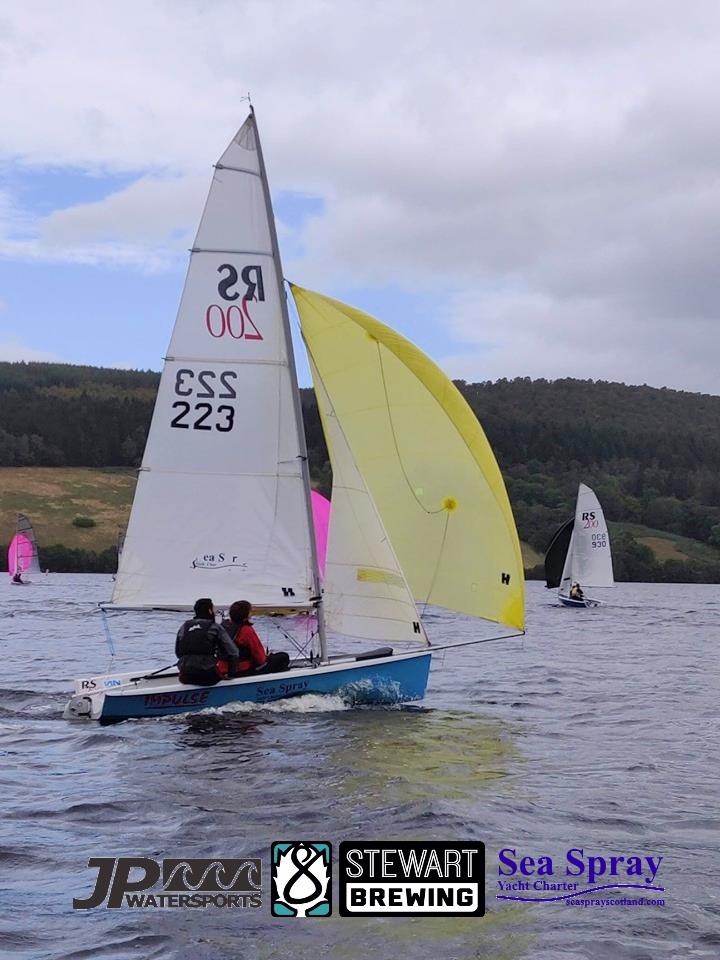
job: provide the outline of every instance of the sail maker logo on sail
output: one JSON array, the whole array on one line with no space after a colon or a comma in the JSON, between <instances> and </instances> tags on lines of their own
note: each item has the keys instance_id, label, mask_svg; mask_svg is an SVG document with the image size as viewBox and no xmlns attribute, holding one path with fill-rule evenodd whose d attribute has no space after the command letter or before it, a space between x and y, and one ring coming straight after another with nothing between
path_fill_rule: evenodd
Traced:
<instances>
[{"instance_id":1,"label":"sail maker logo on sail","mask_svg":"<svg viewBox=\"0 0 720 960\"><path fill-rule=\"evenodd\" d=\"M234 567L247 568L247 562L241 561L238 555L228 552L217 552L200 555L194 558L191 565L193 569L214 569Z\"/></svg>"}]
</instances>

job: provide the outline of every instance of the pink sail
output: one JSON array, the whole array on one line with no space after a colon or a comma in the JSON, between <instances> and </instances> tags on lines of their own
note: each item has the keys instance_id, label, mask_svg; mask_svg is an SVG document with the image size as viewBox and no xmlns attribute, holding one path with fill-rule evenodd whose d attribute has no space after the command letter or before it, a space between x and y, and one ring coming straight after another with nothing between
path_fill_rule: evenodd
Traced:
<instances>
[{"instance_id":1,"label":"pink sail","mask_svg":"<svg viewBox=\"0 0 720 960\"><path fill-rule=\"evenodd\" d=\"M320 493L312 490L311 495L317 554L320 576L324 579L331 505L330 501Z\"/></svg>"},{"instance_id":2,"label":"pink sail","mask_svg":"<svg viewBox=\"0 0 720 960\"><path fill-rule=\"evenodd\" d=\"M8 552L8 571L11 578L18 573L22 574L30 568L34 554L34 547L32 541L23 533L18 533L13 537Z\"/></svg>"}]
</instances>

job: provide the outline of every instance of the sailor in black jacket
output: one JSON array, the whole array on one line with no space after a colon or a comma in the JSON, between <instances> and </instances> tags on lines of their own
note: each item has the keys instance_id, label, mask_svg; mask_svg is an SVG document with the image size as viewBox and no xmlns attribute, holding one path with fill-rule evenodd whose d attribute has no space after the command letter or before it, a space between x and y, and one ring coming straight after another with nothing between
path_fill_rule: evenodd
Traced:
<instances>
[{"instance_id":1,"label":"sailor in black jacket","mask_svg":"<svg viewBox=\"0 0 720 960\"><path fill-rule=\"evenodd\" d=\"M178 632L175 647L180 676L180 682L206 686L213 685L228 675L235 676L238 657L238 649L222 626L216 624L214 607L212 601L206 597L197 600L194 606L194 618L183 623Z\"/></svg>"}]
</instances>

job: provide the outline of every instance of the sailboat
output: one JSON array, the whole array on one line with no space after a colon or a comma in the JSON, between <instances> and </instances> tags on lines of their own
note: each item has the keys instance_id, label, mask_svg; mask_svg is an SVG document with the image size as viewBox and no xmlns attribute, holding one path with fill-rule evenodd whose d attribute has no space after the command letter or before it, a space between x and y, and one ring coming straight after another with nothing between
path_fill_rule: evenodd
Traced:
<instances>
[{"instance_id":1,"label":"sailboat","mask_svg":"<svg viewBox=\"0 0 720 960\"><path fill-rule=\"evenodd\" d=\"M15 579L23 575L30 574L39 575L41 571L36 540L31 522L25 514L17 513L16 531L8 550L8 571L12 584L17 586L27 584L33 581Z\"/></svg>"},{"instance_id":2,"label":"sailboat","mask_svg":"<svg viewBox=\"0 0 720 960\"><path fill-rule=\"evenodd\" d=\"M120 561L124 544L125 536L125 531L119 530L117 535L116 550L118 561L118 568ZM113 582L116 578L116 574L113 574L112 576Z\"/></svg>"},{"instance_id":3,"label":"sailboat","mask_svg":"<svg viewBox=\"0 0 720 960\"><path fill-rule=\"evenodd\" d=\"M191 255L186 282L162 375L111 601L102 608L105 616L114 610L189 610L196 597L212 597L217 608L247 597L256 613L306 615L312 630L312 648L282 673L244 676L207 687L180 684L175 670L116 673L78 678L64 716L110 723L129 718L177 714L244 701L260 703L311 693L337 694L350 702L401 702L424 697L433 650L416 603L437 605L506 625L517 635L524 629L524 583L519 541L502 477L482 428L455 386L429 358L388 326L351 307L299 287L291 287L309 357L333 474L324 579L321 583L308 464L286 294L265 167L253 110L218 162ZM359 654L332 653L340 636L383 644Z\"/></svg>"},{"instance_id":4,"label":"sailboat","mask_svg":"<svg viewBox=\"0 0 720 960\"><path fill-rule=\"evenodd\" d=\"M585 607L598 606L600 601L586 596L582 599L572 597L570 593L573 584L578 583L584 590L589 587L611 587L614 583L611 548L608 528L598 498L589 486L580 482L574 516L561 525L553 537L545 557L546 584L548 588L558 588L558 599L562 605L572 607Z\"/></svg>"}]
</instances>

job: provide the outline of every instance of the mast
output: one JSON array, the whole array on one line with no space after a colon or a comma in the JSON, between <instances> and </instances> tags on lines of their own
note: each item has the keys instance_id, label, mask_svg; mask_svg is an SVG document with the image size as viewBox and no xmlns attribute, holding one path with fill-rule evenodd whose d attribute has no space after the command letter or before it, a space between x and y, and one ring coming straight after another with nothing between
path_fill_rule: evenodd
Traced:
<instances>
[{"instance_id":1,"label":"mast","mask_svg":"<svg viewBox=\"0 0 720 960\"><path fill-rule=\"evenodd\" d=\"M263 192L268 213L272 253L275 265L279 299L293 395L293 403L300 456L310 541L313 587L316 603L321 662L328 663L328 654L321 584L314 528L308 458L300 398L286 295L283 283L283 274L273 210L266 169L254 109L251 103L250 110L253 121Z\"/></svg>"}]
</instances>

